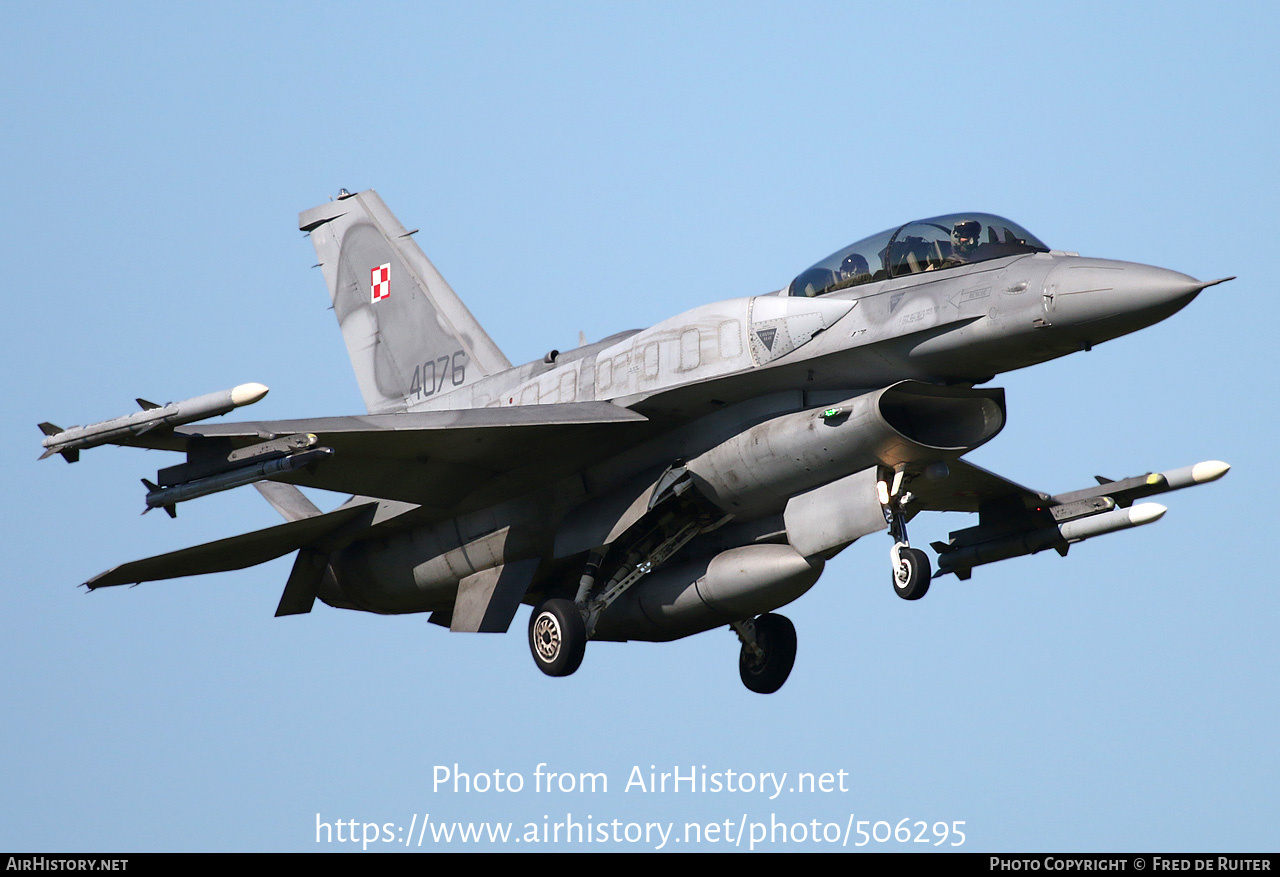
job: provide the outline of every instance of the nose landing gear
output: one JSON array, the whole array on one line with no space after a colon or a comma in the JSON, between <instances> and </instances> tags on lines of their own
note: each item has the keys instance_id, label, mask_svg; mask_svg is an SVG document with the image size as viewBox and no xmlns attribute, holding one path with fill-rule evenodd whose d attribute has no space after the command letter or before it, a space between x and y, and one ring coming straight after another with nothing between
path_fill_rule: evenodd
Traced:
<instances>
[{"instance_id":1,"label":"nose landing gear","mask_svg":"<svg viewBox=\"0 0 1280 877\"><path fill-rule=\"evenodd\" d=\"M931 578L931 566L927 555L923 550L910 548L906 527L906 516L903 510L912 497L910 492L899 494L904 472L900 469L894 473L891 485L883 479L877 482L877 494L891 536L895 541L891 550L892 576L895 593L904 600L918 600L927 593Z\"/></svg>"}]
</instances>

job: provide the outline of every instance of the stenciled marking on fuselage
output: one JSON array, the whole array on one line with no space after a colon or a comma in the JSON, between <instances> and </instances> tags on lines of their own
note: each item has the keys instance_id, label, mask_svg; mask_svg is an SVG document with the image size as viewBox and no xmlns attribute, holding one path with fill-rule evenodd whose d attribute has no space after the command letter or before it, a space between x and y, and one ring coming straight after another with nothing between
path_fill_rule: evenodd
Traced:
<instances>
[{"instance_id":1,"label":"stenciled marking on fuselage","mask_svg":"<svg viewBox=\"0 0 1280 877\"><path fill-rule=\"evenodd\" d=\"M936 313L937 308L933 306L929 306L920 310L903 314L900 319L901 323L905 324L918 322Z\"/></svg>"},{"instance_id":2,"label":"stenciled marking on fuselage","mask_svg":"<svg viewBox=\"0 0 1280 877\"><path fill-rule=\"evenodd\" d=\"M425 398L433 395L441 390L448 379L454 387L461 386L465 380L466 355L461 349L450 355L443 355L416 365L407 397Z\"/></svg>"}]
</instances>

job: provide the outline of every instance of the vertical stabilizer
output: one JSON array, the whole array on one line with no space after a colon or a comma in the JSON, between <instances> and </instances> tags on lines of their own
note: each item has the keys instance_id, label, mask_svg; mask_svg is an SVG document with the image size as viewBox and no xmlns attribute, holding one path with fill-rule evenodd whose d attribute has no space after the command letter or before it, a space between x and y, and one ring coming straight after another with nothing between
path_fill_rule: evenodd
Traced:
<instances>
[{"instance_id":1,"label":"vertical stabilizer","mask_svg":"<svg viewBox=\"0 0 1280 877\"><path fill-rule=\"evenodd\" d=\"M299 228L310 233L367 409L371 413L396 412L437 395L464 387L485 376L510 368L509 362L406 231L374 190L364 190L300 213Z\"/></svg>"}]
</instances>

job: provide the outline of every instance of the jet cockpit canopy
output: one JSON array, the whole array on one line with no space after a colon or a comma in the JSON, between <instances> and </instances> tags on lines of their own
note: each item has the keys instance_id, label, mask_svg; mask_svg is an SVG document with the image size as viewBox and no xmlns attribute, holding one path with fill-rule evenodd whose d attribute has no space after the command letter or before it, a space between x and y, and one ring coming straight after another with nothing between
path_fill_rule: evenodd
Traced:
<instances>
[{"instance_id":1,"label":"jet cockpit canopy","mask_svg":"<svg viewBox=\"0 0 1280 877\"><path fill-rule=\"evenodd\" d=\"M835 253L798 275L788 288L788 295L811 297L863 284L905 275L944 270L964 265L1016 255L1048 251L1048 247L1022 227L1003 217L979 213L957 213L914 221L863 239Z\"/></svg>"}]
</instances>

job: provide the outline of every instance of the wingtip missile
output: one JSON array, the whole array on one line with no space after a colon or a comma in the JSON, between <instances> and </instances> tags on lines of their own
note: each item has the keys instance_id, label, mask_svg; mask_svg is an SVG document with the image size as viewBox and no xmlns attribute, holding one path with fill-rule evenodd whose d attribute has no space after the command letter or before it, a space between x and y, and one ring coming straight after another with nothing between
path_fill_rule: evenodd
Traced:
<instances>
[{"instance_id":1,"label":"wingtip missile","mask_svg":"<svg viewBox=\"0 0 1280 877\"><path fill-rule=\"evenodd\" d=\"M45 436L42 442L45 452L40 459L58 452L72 462L79 450L116 442L123 442L157 429L167 429L224 414L236 408L255 403L267 394L269 388L260 383L252 382L239 385L229 390L224 390L161 406L157 406L142 399L137 400L141 410L128 415L84 426L76 426L63 430L48 422L38 424Z\"/></svg>"},{"instance_id":2,"label":"wingtip missile","mask_svg":"<svg viewBox=\"0 0 1280 877\"><path fill-rule=\"evenodd\" d=\"M1225 475L1231 468L1229 464L1221 461L1213 460L1199 463L1192 467L1192 478L1197 483L1204 483L1217 480Z\"/></svg>"},{"instance_id":3,"label":"wingtip missile","mask_svg":"<svg viewBox=\"0 0 1280 877\"><path fill-rule=\"evenodd\" d=\"M1216 460L1211 460L1165 472L1160 474L1167 484L1167 490L1174 490L1214 481L1223 477L1231 468L1229 464Z\"/></svg>"},{"instance_id":4,"label":"wingtip missile","mask_svg":"<svg viewBox=\"0 0 1280 877\"><path fill-rule=\"evenodd\" d=\"M232 406L239 407L255 403L263 398L269 391L268 387L260 383L252 382L236 386L230 391Z\"/></svg>"}]
</instances>

